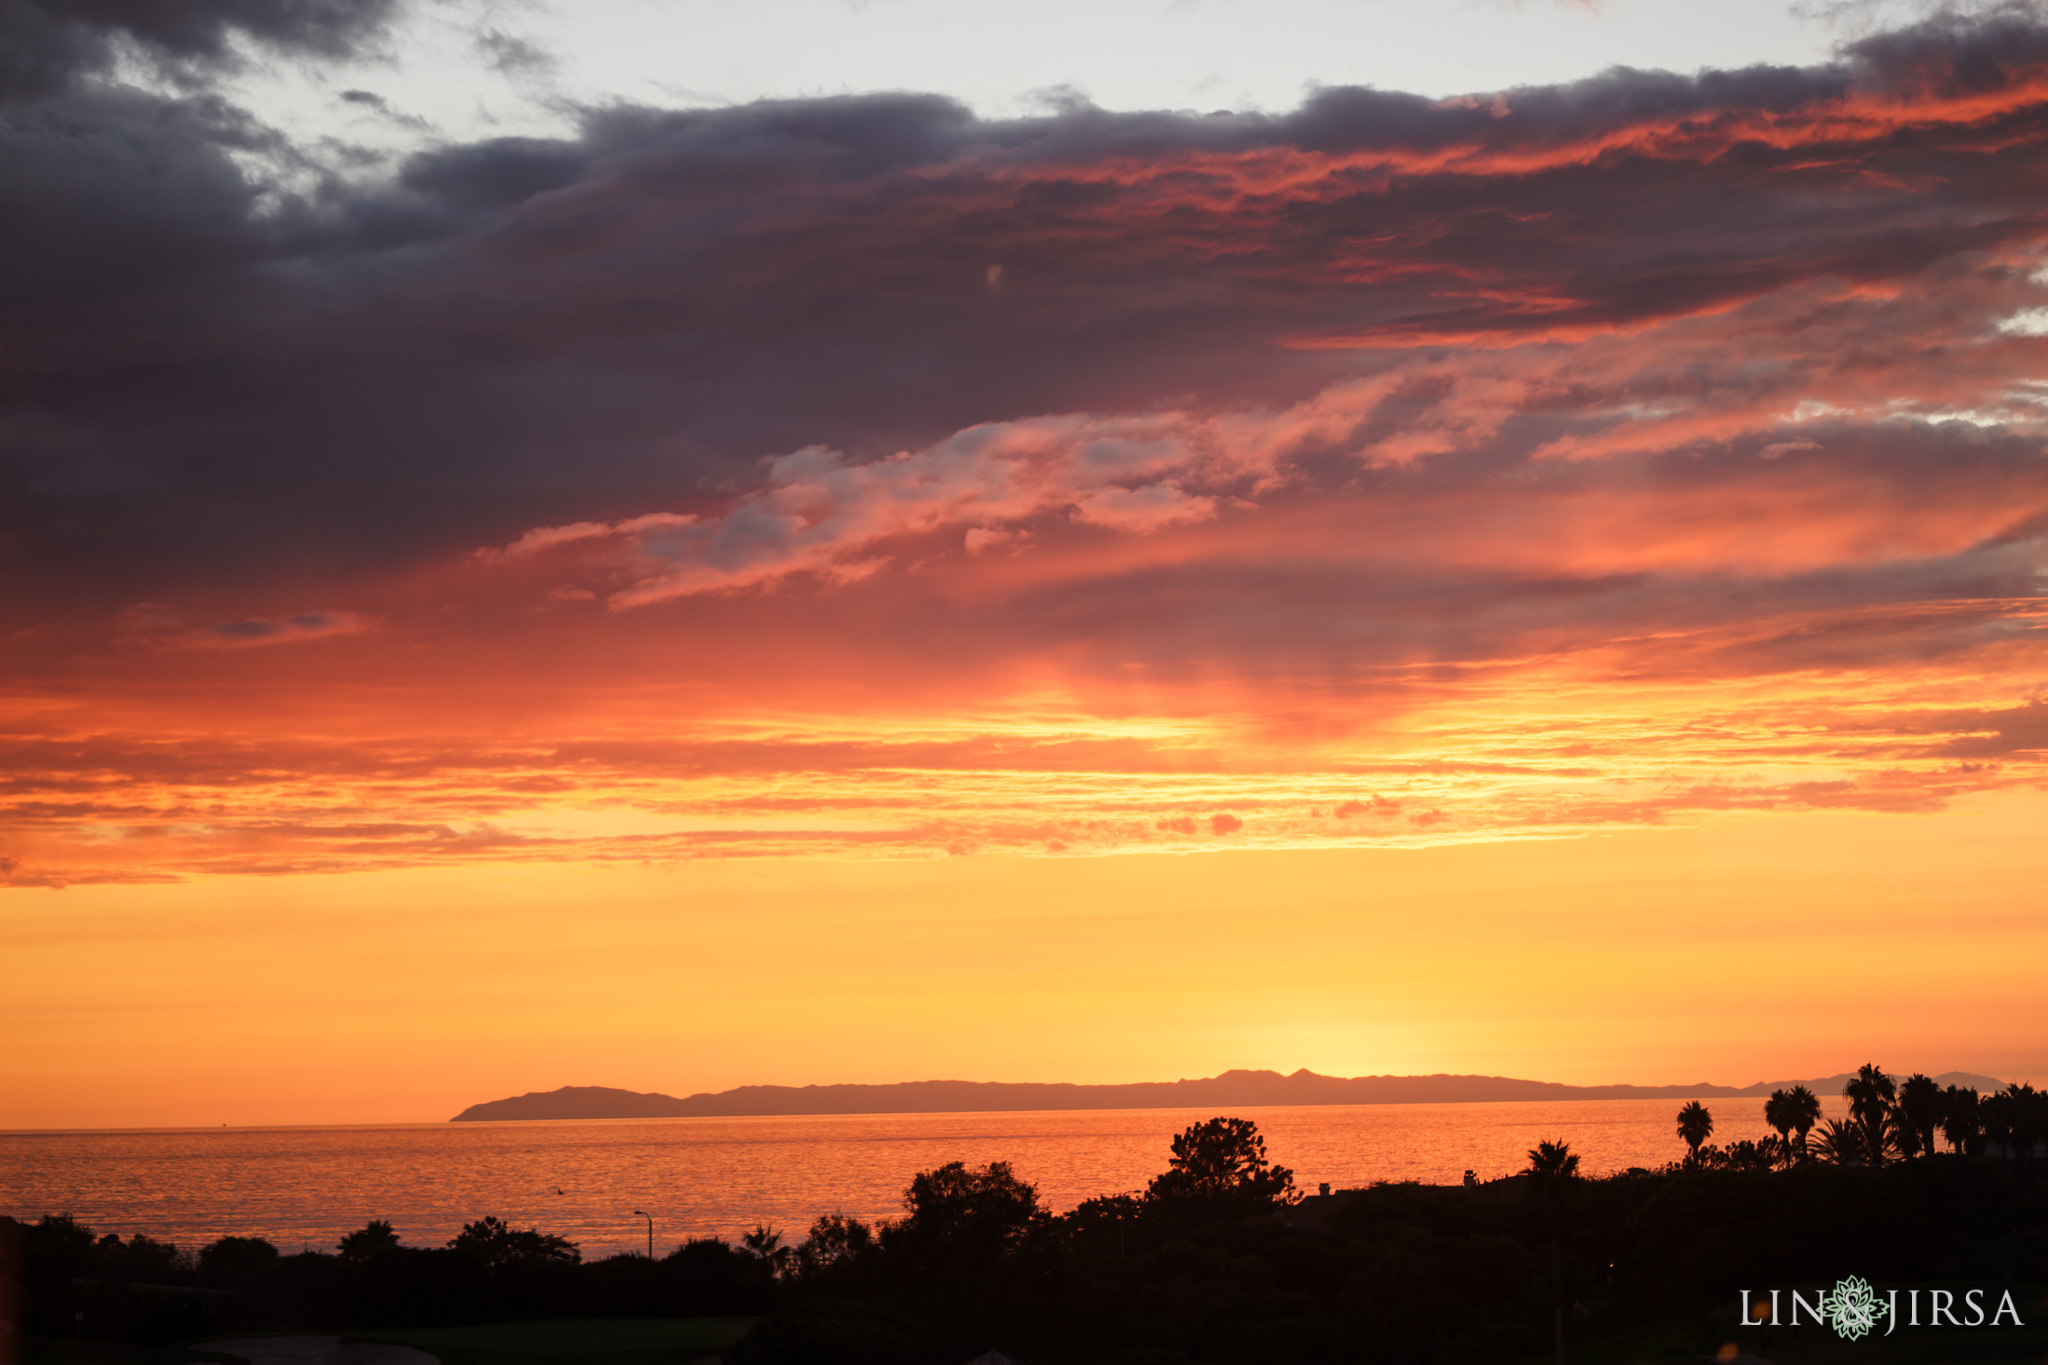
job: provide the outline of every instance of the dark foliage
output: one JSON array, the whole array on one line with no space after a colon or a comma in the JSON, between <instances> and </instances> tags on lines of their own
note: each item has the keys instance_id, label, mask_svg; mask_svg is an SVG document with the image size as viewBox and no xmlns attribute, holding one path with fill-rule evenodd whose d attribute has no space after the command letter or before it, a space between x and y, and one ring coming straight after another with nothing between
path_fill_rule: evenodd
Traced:
<instances>
[{"instance_id":1,"label":"dark foliage","mask_svg":"<svg viewBox=\"0 0 2048 1365\"><path fill-rule=\"evenodd\" d=\"M784 1305L735 1358L747 1362L971 1357L993 1346L1023 1359L1129 1365L1341 1360L1454 1364L1542 1356L1560 1334L1584 1343L1675 1317L1696 1323L1742 1285L1808 1283L1854 1272L1883 1278L2048 1277L2048 1199L2012 1164L1945 1157L1855 1168L1799 1159L1791 1137L1701 1147L1696 1161L1597 1180L1580 1179L1567 1148L1545 1143L1525 1177L1466 1187L1379 1185L1295 1209L1269 1198L1257 1208L1214 1203L1203 1221L1164 1216L1202 1163L1200 1143L1177 1142L1174 1165L1142 1195L1099 1196L1007 1243L980 1241L981 1267L970 1276L910 1254L894 1224L877 1232L842 1216L818 1220L779 1289ZM970 1172L928 1173L911 1204L929 1220L968 1216L969 1200L931 1200ZM1786 1132L1811 1124L1808 1106L1792 1097ZM1208 1168L1258 1173L1258 1159ZM1237 1149L1263 1159L1263 1145L1244 1140Z\"/></svg>"},{"instance_id":2,"label":"dark foliage","mask_svg":"<svg viewBox=\"0 0 2048 1365\"><path fill-rule=\"evenodd\" d=\"M2048 1282L2048 1193L2021 1151L2034 1093L2019 1087L1989 1099L1984 1157L1926 1153L1880 1165L1797 1160L1793 1141L1702 1146L1698 1163L1584 1179L1562 1143L1538 1147L1524 1176L1465 1186L1384 1184L1293 1204L1250 1125L1196 1124L1145 1194L1106 1195L1054 1216L1006 1164L951 1163L919 1174L905 1193L905 1217L874 1228L839 1213L819 1218L794 1248L764 1227L742 1247L714 1239L689 1240L658 1261L634 1254L581 1263L565 1239L481 1219L445 1248L409 1247L378 1223L342 1239L343 1255L283 1255L256 1238L225 1238L192 1255L146 1237L99 1236L67 1217L0 1225L27 1289L25 1326L31 1335L69 1335L80 1311L92 1338L152 1342L230 1331L429 1326L535 1317L760 1316L763 1322L730 1356L733 1365L955 1365L993 1348L1040 1365L1244 1365L1264 1361L1445 1365L1544 1357L1559 1335L1579 1350L1665 1322L1699 1322L1745 1286L1825 1283L1848 1273L1883 1281Z\"/></svg>"},{"instance_id":3,"label":"dark foliage","mask_svg":"<svg viewBox=\"0 0 2048 1365\"><path fill-rule=\"evenodd\" d=\"M199 1253L197 1267L202 1281L223 1289L238 1289L244 1287L274 1268L279 1258L278 1248L263 1238L228 1236L206 1246Z\"/></svg>"},{"instance_id":4,"label":"dark foliage","mask_svg":"<svg viewBox=\"0 0 2048 1365\"><path fill-rule=\"evenodd\" d=\"M144 1236L103 1236L61 1215L26 1224L0 1217L0 1238L22 1271L22 1329L28 1336L84 1336L105 1341L166 1342L217 1332L440 1326L545 1316L749 1316L767 1312L777 1303L773 1281L755 1259L718 1240L691 1241L660 1261L627 1255L580 1265L565 1238L474 1223L449 1249L403 1246L387 1225L372 1224L342 1240L343 1254L282 1254L258 1238L222 1238L193 1256Z\"/></svg>"},{"instance_id":5,"label":"dark foliage","mask_svg":"<svg viewBox=\"0 0 2048 1365\"><path fill-rule=\"evenodd\" d=\"M338 1244L339 1255L346 1261L365 1261L396 1250L400 1244L394 1228L388 1221L372 1220L364 1228L345 1235Z\"/></svg>"},{"instance_id":6,"label":"dark foliage","mask_svg":"<svg viewBox=\"0 0 2048 1365\"><path fill-rule=\"evenodd\" d=\"M1269 1212L1276 1206L1295 1200L1292 1171L1269 1163L1264 1141L1249 1120L1218 1116L1188 1128L1171 1140L1172 1156L1167 1170L1152 1179L1146 1190L1145 1203L1155 1215L1179 1226L1217 1218Z\"/></svg>"},{"instance_id":7,"label":"dark foliage","mask_svg":"<svg viewBox=\"0 0 2048 1365\"><path fill-rule=\"evenodd\" d=\"M916 1175L903 1198L908 1217L883 1229L882 1243L892 1252L923 1267L953 1271L988 1268L1022 1244L1049 1216L1038 1200L1035 1187L1016 1178L1007 1162L994 1162L979 1170L954 1162Z\"/></svg>"},{"instance_id":8,"label":"dark foliage","mask_svg":"<svg viewBox=\"0 0 2048 1365\"><path fill-rule=\"evenodd\" d=\"M447 1244L451 1251L491 1267L534 1266L579 1263L581 1258L575 1244L562 1237L530 1229L514 1229L492 1215L468 1224Z\"/></svg>"}]
</instances>

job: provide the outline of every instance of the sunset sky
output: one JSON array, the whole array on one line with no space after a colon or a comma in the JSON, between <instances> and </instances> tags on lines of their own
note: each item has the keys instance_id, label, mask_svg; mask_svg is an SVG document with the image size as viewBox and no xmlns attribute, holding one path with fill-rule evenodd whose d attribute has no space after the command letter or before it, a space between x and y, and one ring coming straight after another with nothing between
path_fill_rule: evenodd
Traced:
<instances>
[{"instance_id":1,"label":"sunset sky","mask_svg":"<svg viewBox=\"0 0 2048 1365\"><path fill-rule=\"evenodd\" d=\"M1706 33L1690 4L1114 3L1044 8L900 3L5 3L0 13L0 869L0 1127L438 1120L475 1101L571 1083L684 1093L753 1082L1172 1079L1240 1067L1730 1085L1883 1066L2048 1079L2048 16L2029 7L1755 6Z\"/></svg>"}]
</instances>

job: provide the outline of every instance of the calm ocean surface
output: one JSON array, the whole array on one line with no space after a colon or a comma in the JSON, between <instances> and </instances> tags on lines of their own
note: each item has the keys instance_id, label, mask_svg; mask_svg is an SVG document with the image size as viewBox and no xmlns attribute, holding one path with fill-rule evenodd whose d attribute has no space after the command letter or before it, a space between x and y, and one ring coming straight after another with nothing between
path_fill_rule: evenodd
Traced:
<instances>
[{"instance_id":1,"label":"calm ocean surface","mask_svg":"<svg viewBox=\"0 0 2048 1365\"><path fill-rule=\"evenodd\" d=\"M901 1191L915 1172L951 1161L1006 1160L1062 1211L1090 1195L1136 1189L1167 1164L1170 1136L1210 1111L1139 1110L0 1133L0 1212L24 1219L69 1212L101 1232L144 1233L191 1249L223 1234L266 1236L284 1249L331 1248L340 1235L378 1217L393 1223L406 1243L437 1245L483 1214L569 1236L589 1258L645 1247L645 1225L631 1210L653 1213L658 1253L689 1235L735 1235L765 1221L796 1241L815 1215L838 1210L869 1220L897 1215ZM1456 1183L1468 1167L1485 1179L1522 1168L1526 1150L1544 1137L1568 1140L1588 1173L1661 1165L1685 1152L1673 1129L1679 1099L1249 1108L1232 1111L1257 1122L1273 1160L1294 1170L1300 1186L1354 1187L1378 1180ZM1718 1142L1763 1136L1762 1099L1708 1099ZM1843 1101L1825 1097L1829 1116L1838 1116Z\"/></svg>"}]
</instances>

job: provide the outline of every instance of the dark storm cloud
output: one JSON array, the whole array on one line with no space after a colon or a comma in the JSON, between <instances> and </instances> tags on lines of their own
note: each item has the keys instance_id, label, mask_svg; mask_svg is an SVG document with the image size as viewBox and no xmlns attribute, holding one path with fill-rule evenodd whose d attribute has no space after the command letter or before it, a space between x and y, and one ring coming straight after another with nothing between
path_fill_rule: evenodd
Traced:
<instances>
[{"instance_id":1,"label":"dark storm cloud","mask_svg":"<svg viewBox=\"0 0 2048 1365\"><path fill-rule=\"evenodd\" d=\"M227 58L229 34L238 32L263 45L312 56L331 57L347 54L380 28L395 8L395 0L0 0L0 100L48 96L108 63L115 43L126 41L157 57L188 63L217 63Z\"/></svg>"},{"instance_id":2,"label":"dark storm cloud","mask_svg":"<svg viewBox=\"0 0 2048 1365\"><path fill-rule=\"evenodd\" d=\"M705 507L760 482L759 458L818 443L863 460L986 421L1045 413L1295 403L1340 378L1404 364L1403 347L1593 336L1736 307L1822 279L1885 287L2035 241L2044 225L2030 176L2043 133L2044 30L2012 18L1874 38L1831 67L1677 76L1620 70L1583 83L1460 101L1333 89L1286 116L1117 114L1076 106L1042 118L990 123L941 98L881 95L682 112L627 108L592 111L576 139L499 139L421 153L389 184L266 197L234 158L291 154L269 130L223 102L29 81L3 118L0 307L12 347L0 396L10 528L19 562L140 599L173 559L204 580L296 553L361 564L513 539L531 526ZM317 53L364 40L385 13L378 5L21 6L7 12L78 70L115 33L183 59L219 58L228 31ZM1510 463L1572 426L1569 390L1459 447L1455 460ZM1800 385L1762 364L1746 375L1637 375L1634 399L1694 384ZM1886 340L1866 328L1829 362L1876 365ZM1426 382L1375 413L1382 428L1432 400Z\"/></svg>"}]
</instances>

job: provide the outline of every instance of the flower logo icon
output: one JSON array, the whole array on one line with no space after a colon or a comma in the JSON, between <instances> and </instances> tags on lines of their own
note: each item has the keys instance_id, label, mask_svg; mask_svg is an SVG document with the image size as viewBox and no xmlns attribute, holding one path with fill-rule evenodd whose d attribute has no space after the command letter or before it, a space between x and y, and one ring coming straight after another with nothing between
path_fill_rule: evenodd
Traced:
<instances>
[{"instance_id":1,"label":"flower logo icon","mask_svg":"<svg viewBox=\"0 0 2048 1365\"><path fill-rule=\"evenodd\" d=\"M1871 1285L1860 1277L1851 1276L1838 1280L1832 1291L1825 1296L1825 1308L1829 1323L1839 1336L1856 1341L1873 1329L1879 1318L1885 1311Z\"/></svg>"}]
</instances>

